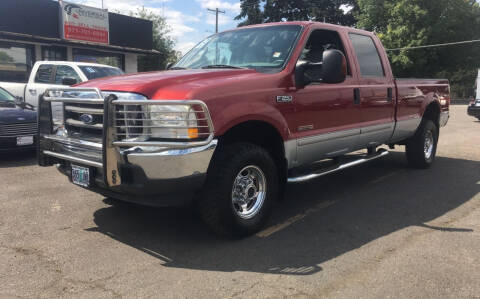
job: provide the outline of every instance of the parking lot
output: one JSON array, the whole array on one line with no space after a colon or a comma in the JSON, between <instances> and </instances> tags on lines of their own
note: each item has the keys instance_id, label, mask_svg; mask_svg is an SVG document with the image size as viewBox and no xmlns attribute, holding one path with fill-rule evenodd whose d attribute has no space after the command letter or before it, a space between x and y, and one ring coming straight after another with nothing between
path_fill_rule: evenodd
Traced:
<instances>
[{"instance_id":1,"label":"parking lot","mask_svg":"<svg viewBox=\"0 0 480 299\"><path fill-rule=\"evenodd\" d=\"M41 168L36 165L35 154L17 153L0 156L0 297L97 297L204 297L208 298L241 297L337 297L341 298L378 297L474 298L480 295L480 122L466 115L466 105L452 106L450 123L441 131L436 164L429 170L414 170L407 167L402 146L385 158L305 184L289 185L285 200L279 202L268 227L253 237L235 241L218 238L205 227L190 209L166 209L143 207L115 202L72 185L54 168Z\"/></svg>"}]
</instances>

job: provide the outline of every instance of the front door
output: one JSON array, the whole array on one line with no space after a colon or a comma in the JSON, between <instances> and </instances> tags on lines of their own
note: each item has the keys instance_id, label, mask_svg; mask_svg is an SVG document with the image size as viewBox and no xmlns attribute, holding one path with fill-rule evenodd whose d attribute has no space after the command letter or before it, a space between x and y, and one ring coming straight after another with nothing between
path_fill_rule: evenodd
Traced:
<instances>
[{"instance_id":1,"label":"front door","mask_svg":"<svg viewBox=\"0 0 480 299\"><path fill-rule=\"evenodd\" d=\"M355 140L361 132L357 127L361 117L358 106L354 102L354 91L358 86L358 82L355 76L355 66L345 50L345 37L333 30L319 29L313 29L299 59L314 62L321 62L323 57L323 51L330 49L338 49L346 55L348 67L348 73L347 78L344 82L336 84L316 83L308 85L304 88L296 90L293 94L295 105L294 121L290 122L294 126L291 133L297 140L297 165L302 165L323 159L342 155L351 151ZM312 77L317 78L320 74L308 73Z\"/></svg>"}]
</instances>

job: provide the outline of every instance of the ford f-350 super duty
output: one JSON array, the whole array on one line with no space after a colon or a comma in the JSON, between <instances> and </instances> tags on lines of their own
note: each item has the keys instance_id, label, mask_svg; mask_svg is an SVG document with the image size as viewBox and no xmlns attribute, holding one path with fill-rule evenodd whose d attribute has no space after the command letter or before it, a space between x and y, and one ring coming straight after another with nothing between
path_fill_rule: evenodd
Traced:
<instances>
[{"instance_id":1,"label":"ford f-350 super duty","mask_svg":"<svg viewBox=\"0 0 480 299\"><path fill-rule=\"evenodd\" d=\"M209 226L220 233L244 236L260 230L265 223L276 199L280 197L286 183L303 182L384 156L389 151L377 148L382 145L405 145L407 160L415 168L429 168L434 161L440 129L449 120L449 81L428 79L394 79L384 47L376 35L362 30L314 22L284 22L244 27L214 35L201 42L167 71L135 74L95 80L79 84L72 88L57 88L48 90L39 98L39 165L44 166L56 165L73 183L111 198L149 205L166 206L192 203ZM52 123L51 103L63 102L64 110L63 125Z\"/></svg>"}]
</instances>

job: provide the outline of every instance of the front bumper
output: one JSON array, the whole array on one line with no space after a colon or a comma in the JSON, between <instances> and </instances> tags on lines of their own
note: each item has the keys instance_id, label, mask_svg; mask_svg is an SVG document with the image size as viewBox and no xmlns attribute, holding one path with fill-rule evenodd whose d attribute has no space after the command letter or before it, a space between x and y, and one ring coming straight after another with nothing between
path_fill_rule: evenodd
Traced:
<instances>
[{"instance_id":1,"label":"front bumper","mask_svg":"<svg viewBox=\"0 0 480 299\"><path fill-rule=\"evenodd\" d=\"M13 137L5 136L7 137L0 136L0 153L6 152L25 151L32 150L36 148L37 138L37 136L34 136L33 144L29 145L17 145L17 137ZM32 136L28 134L24 136Z\"/></svg>"},{"instance_id":2,"label":"front bumper","mask_svg":"<svg viewBox=\"0 0 480 299\"><path fill-rule=\"evenodd\" d=\"M102 140L82 139L68 137L64 134L54 134L50 103L42 96L39 101L39 142L38 151L39 165L44 166L57 165L59 171L71 178L72 164L90 168L90 181L87 189L101 194L105 196L142 204L157 206L172 206L183 205L189 202L204 184L208 168L218 142L213 136L213 127L210 135L204 141L190 142L116 142L114 126L115 120L112 116L116 103L121 102L114 97L107 97L104 102L104 127ZM89 99L97 105L102 99ZM84 99L76 99L71 101L84 101Z\"/></svg>"},{"instance_id":3,"label":"front bumper","mask_svg":"<svg viewBox=\"0 0 480 299\"><path fill-rule=\"evenodd\" d=\"M105 196L141 204L155 206L178 206L188 204L203 185L209 165L217 144L217 140L212 140L208 145L179 150L160 150L156 152L143 152L137 148L119 152L122 162L118 166L122 184L115 186L109 186L105 183L103 168L89 165L71 154L66 154L56 167L71 180L71 164L89 166L93 175L90 186L85 188Z\"/></svg>"},{"instance_id":4,"label":"front bumper","mask_svg":"<svg viewBox=\"0 0 480 299\"><path fill-rule=\"evenodd\" d=\"M468 115L475 117L480 118L480 106L478 106L470 105L467 110Z\"/></svg>"}]
</instances>

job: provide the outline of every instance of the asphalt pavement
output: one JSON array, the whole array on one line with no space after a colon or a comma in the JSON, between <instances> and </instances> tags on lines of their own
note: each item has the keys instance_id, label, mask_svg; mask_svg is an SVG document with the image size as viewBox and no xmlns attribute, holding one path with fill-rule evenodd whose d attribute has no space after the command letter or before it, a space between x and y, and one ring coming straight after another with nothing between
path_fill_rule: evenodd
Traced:
<instances>
[{"instance_id":1,"label":"asphalt pavement","mask_svg":"<svg viewBox=\"0 0 480 299\"><path fill-rule=\"evenodd\" d=\"M451 106L451 118L447 127L442 129L435 166L428 170L414 170L407 166L403 147L399 147L386 157L309 183L288 186L286 199L278 203L267 228L253 237L235 241L219 238L206 228L190 208L151 208L116 202L73 185L53 167L43 168L37 166L34 153L14 153L0 156L0 298L145 298L260 298L298 297L303 298L480 298L480 122L466 115L466 105Z\"/></svg>"}]
</instances>

